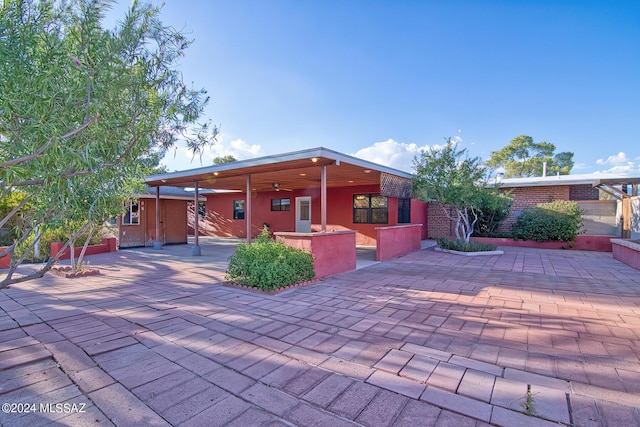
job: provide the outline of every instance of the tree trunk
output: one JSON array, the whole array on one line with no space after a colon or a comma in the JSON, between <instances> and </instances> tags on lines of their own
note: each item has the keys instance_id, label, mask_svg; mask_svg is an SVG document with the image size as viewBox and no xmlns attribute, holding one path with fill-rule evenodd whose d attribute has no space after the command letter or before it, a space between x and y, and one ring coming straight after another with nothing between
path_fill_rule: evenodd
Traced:
<instances>
[{"instance_id":1,"label":"tree trunk","mask_svg":"<svg viewBox=\"0 0 640 427\"><path fill-rule=\"evenodd\" d=\"M77 267L81 269L82 267L82 263L88 246L91 238L95 230L95 226L96 225L92 224L89 230L88 234L81 252L78 258Z\"/></svg>"}]
</instances>

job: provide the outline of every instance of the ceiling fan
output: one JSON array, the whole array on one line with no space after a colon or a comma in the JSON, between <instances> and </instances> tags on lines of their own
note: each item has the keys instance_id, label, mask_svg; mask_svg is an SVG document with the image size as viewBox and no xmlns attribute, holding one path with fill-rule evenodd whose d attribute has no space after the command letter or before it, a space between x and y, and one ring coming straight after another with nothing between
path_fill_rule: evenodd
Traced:
<instances>
[{"instance_id":1,"label":"ceiling fan","mask_svg":"<svg viewBox=\"0 0 640 427\"><path fill-rule=\"evenodd\" d=\"M288 191L293 191L292 189L284 188L281 187L279 183L273 183L272 186L275 191L281 191L279 190Z\"/></svg>"}]
</instances>

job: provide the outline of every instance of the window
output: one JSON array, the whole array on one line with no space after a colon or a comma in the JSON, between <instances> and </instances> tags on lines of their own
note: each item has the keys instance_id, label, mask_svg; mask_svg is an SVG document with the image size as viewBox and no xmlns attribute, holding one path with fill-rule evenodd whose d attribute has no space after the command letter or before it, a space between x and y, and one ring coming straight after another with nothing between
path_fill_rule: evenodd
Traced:
<instances>
[{"instance_id":1,"label":"window","mask_svg":"<svg viewBox=\"0 0 640 427\"><path fill-rule=\"evenodd\" d=\"M287 199L271 199L271 211L290 211L290 199L286 198Z\"/></svg>"},{"instance_id":2,"label":"window","mask_svg":"<svg viewBox=\"0 0 640 427\"><path fill-rule=\"evenodd\" d=\"M411 198L398 198L398 223L411 223Z\"/></svg>"},{"instance_id":3,"label":"window","mask_svg":"<svg viewBox=\"0 0 640 427\"><path fill-rule=\"evenodd\" d=\"M122 225L139 225L139 201L129 200L126 205L125 209L125 213L122 219Z\"/></svg>"},{"instance_id":4,"label":"window","mask_svg":"<svg viewBox=\"0 0 640 427\"><path fill-rule=\"evenodd\" d=\"M245 213L244 209L245 205L245 201L243 200L234 200L233 203L233 217L234 219L243 220L245 219Z\"/></svg>"},{"instance_id":5,"label":"window","mask_svg":"<svg viewBox=\"0 0 640 427\"><path fill-rule=\"evenodd\" d=\"M198 213L200 218L203 219L206 217L206 202L204 201L199 201L198 204Z\"/></svg>"},{"instance_id":6,"label":"window","mask_svg":"<svg viewBox=\"0 0 640 427\"><path fill-rule=\"evenodd\" d=\"M117 218L115 217L111 217L106 220L105 225L109 227L116 227L117 225Z\"/></svg>"},{"instance_id":7,"label":"window","mask_svg":"<svg viewBox=\"0 0 640 427\"><path fill-rule=\"evenodd\" d=\"M357 194L353 196L353 223L376 224L388 224L388 202L387 197L373 194Z\"/></svg>"}]
</instances>

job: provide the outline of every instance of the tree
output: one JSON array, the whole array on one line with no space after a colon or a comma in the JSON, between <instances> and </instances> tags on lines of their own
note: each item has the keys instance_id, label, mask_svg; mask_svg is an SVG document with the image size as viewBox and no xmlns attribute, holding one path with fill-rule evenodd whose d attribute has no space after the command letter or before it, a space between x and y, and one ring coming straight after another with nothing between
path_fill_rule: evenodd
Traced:
<instances>
[{"instance_id":1,"label":"tree","mask_svg":"<svg viewBox=\"0 0 640 427\"><path fill-rule=\"evenodd\" d=\"M71 223L81 224L72 230L64 248L36 272L14 275L25 257L12 258L12 268L0 279L0 287L42 276L59 258L63 250L81 234L122 208L122 201L139 189L144 175L166 149L182 140L194 153L214 142L219 128L198 121L208 101L205 90L186 87L176 66L191 42L174 29L163 25L159 19L160 9L135 2L114 30L102 28L103 15L113 2L108 0L4 0L0 12L0 201L19 190L23 205L6 213L0 220L0 227L21 212L22 228L13 242L0 256L12 253L21 245L35 246L34 231Z\"/></svg>"},{"instance_id":2,"label":"tree","mask_svg":"<svg viewBox=\"0 0 640 427\"><path fill-rule=\"evenodd\" d=\"M238 160L233 156L231 155L224 155L226 156L218 157L214 157L213 162L216 166L217 165L228 163L235 162Z\"/></svg>"},{"instance_id":3,"label":"tree","mask_svg":"<svg viewBox=\"0 0 640 427\"><path fill-rule=\"evenodd\" d=\"M574 153L570 152L565 152L555 153L556 148L554 144L545 142L535 143L531 136L520 135L512 140L510 144L497 151L492 151L490 159L486 162L486 166L495 168L502 167L505 169L505 178L517 177L543 176L544 162L547 162L547 174L554 175L559 173L563 175L568 175L574 165L573 158Z\"/></svg>"},{"instance_id":4,"label":"tree","mask_svg":"<svg viewBox=\"0 0 640 427\"><path fill-rule=\"evenodd\" d=\"M436 200L441 203L448 218L456 223L455 228L456 240L468 242L478 219L477 208L480 200L479 195L485 190L482 184L485 172L479 157L469 158L466 149L458 150L457 145L449 138L445 146L441 147L433 147L428 150L424 150L413 160L416 171L414 179L414 194L420 199L427 202ZM446 208L451 207L451 212Z\"/></svg>"}]
</instances>

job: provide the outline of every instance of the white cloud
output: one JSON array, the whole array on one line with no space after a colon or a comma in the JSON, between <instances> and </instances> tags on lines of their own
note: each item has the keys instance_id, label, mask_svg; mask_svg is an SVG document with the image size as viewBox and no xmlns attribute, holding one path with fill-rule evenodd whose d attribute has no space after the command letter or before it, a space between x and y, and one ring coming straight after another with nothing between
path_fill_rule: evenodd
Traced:
<instances>
[{"instance_id":1,"label":"white cloud","mask_svg":"<svg viewBox=\"0 0 640 427\"><path fill-rule=\"evenodd\" d=\"M425 150L430 149L428 145L420 147L415 144L400 143L392 139L382 142L377 142L370 146L359 150L351 155L366 160L397 169L409 172L413 171L413 160L419 154L421 150Z\"/></svg>"},{"instance_id":2,"label":"white cloud","mask_svg":"<svg viewBox=\"0 0 640 427\"><path fill-rule=\"evenodd\" d=\"M599 159L595 162L599 165L610 166L609 169L596 171L596 173L603 173L621 175L636 175L640 173L640 164L636 163L640 158L636 158L634 162L628 158L624 152L619 152L618 154L610 156L606 159Z\"/></svg>"},{"instance_id":3,"label":"white cloud","mask_svg":"<svg viewBox=\"0 0 640 427\"><path fill-rule=\"evenodd\" d=\"M605 160L606 159L599 159L595 162L600 165L609 165L607 164L616 165L622 165L630 163L625 153L623 152L619 152L618 154L610 156Z\"/></svg>"},{"instance_id":4,"label":"white cloud","mask_svg":"<svg viewBox=\"0 0 640 427\"><path fill-rule=\"evenodd\" d=\"M192 169L212 165L214 157L222 157L230 154L238 160L257 157L263 154L261 146L254 144L252 145L241 139L236 139L228 142L224 141L224 137L219 137L219 141L213 145L204 149L201 156L197 154L194 157L191 152L184 146L178 146L174 149L170 149L160 163L166 166L171 171L176 171Z\"/></svg>"}]
</instances>

